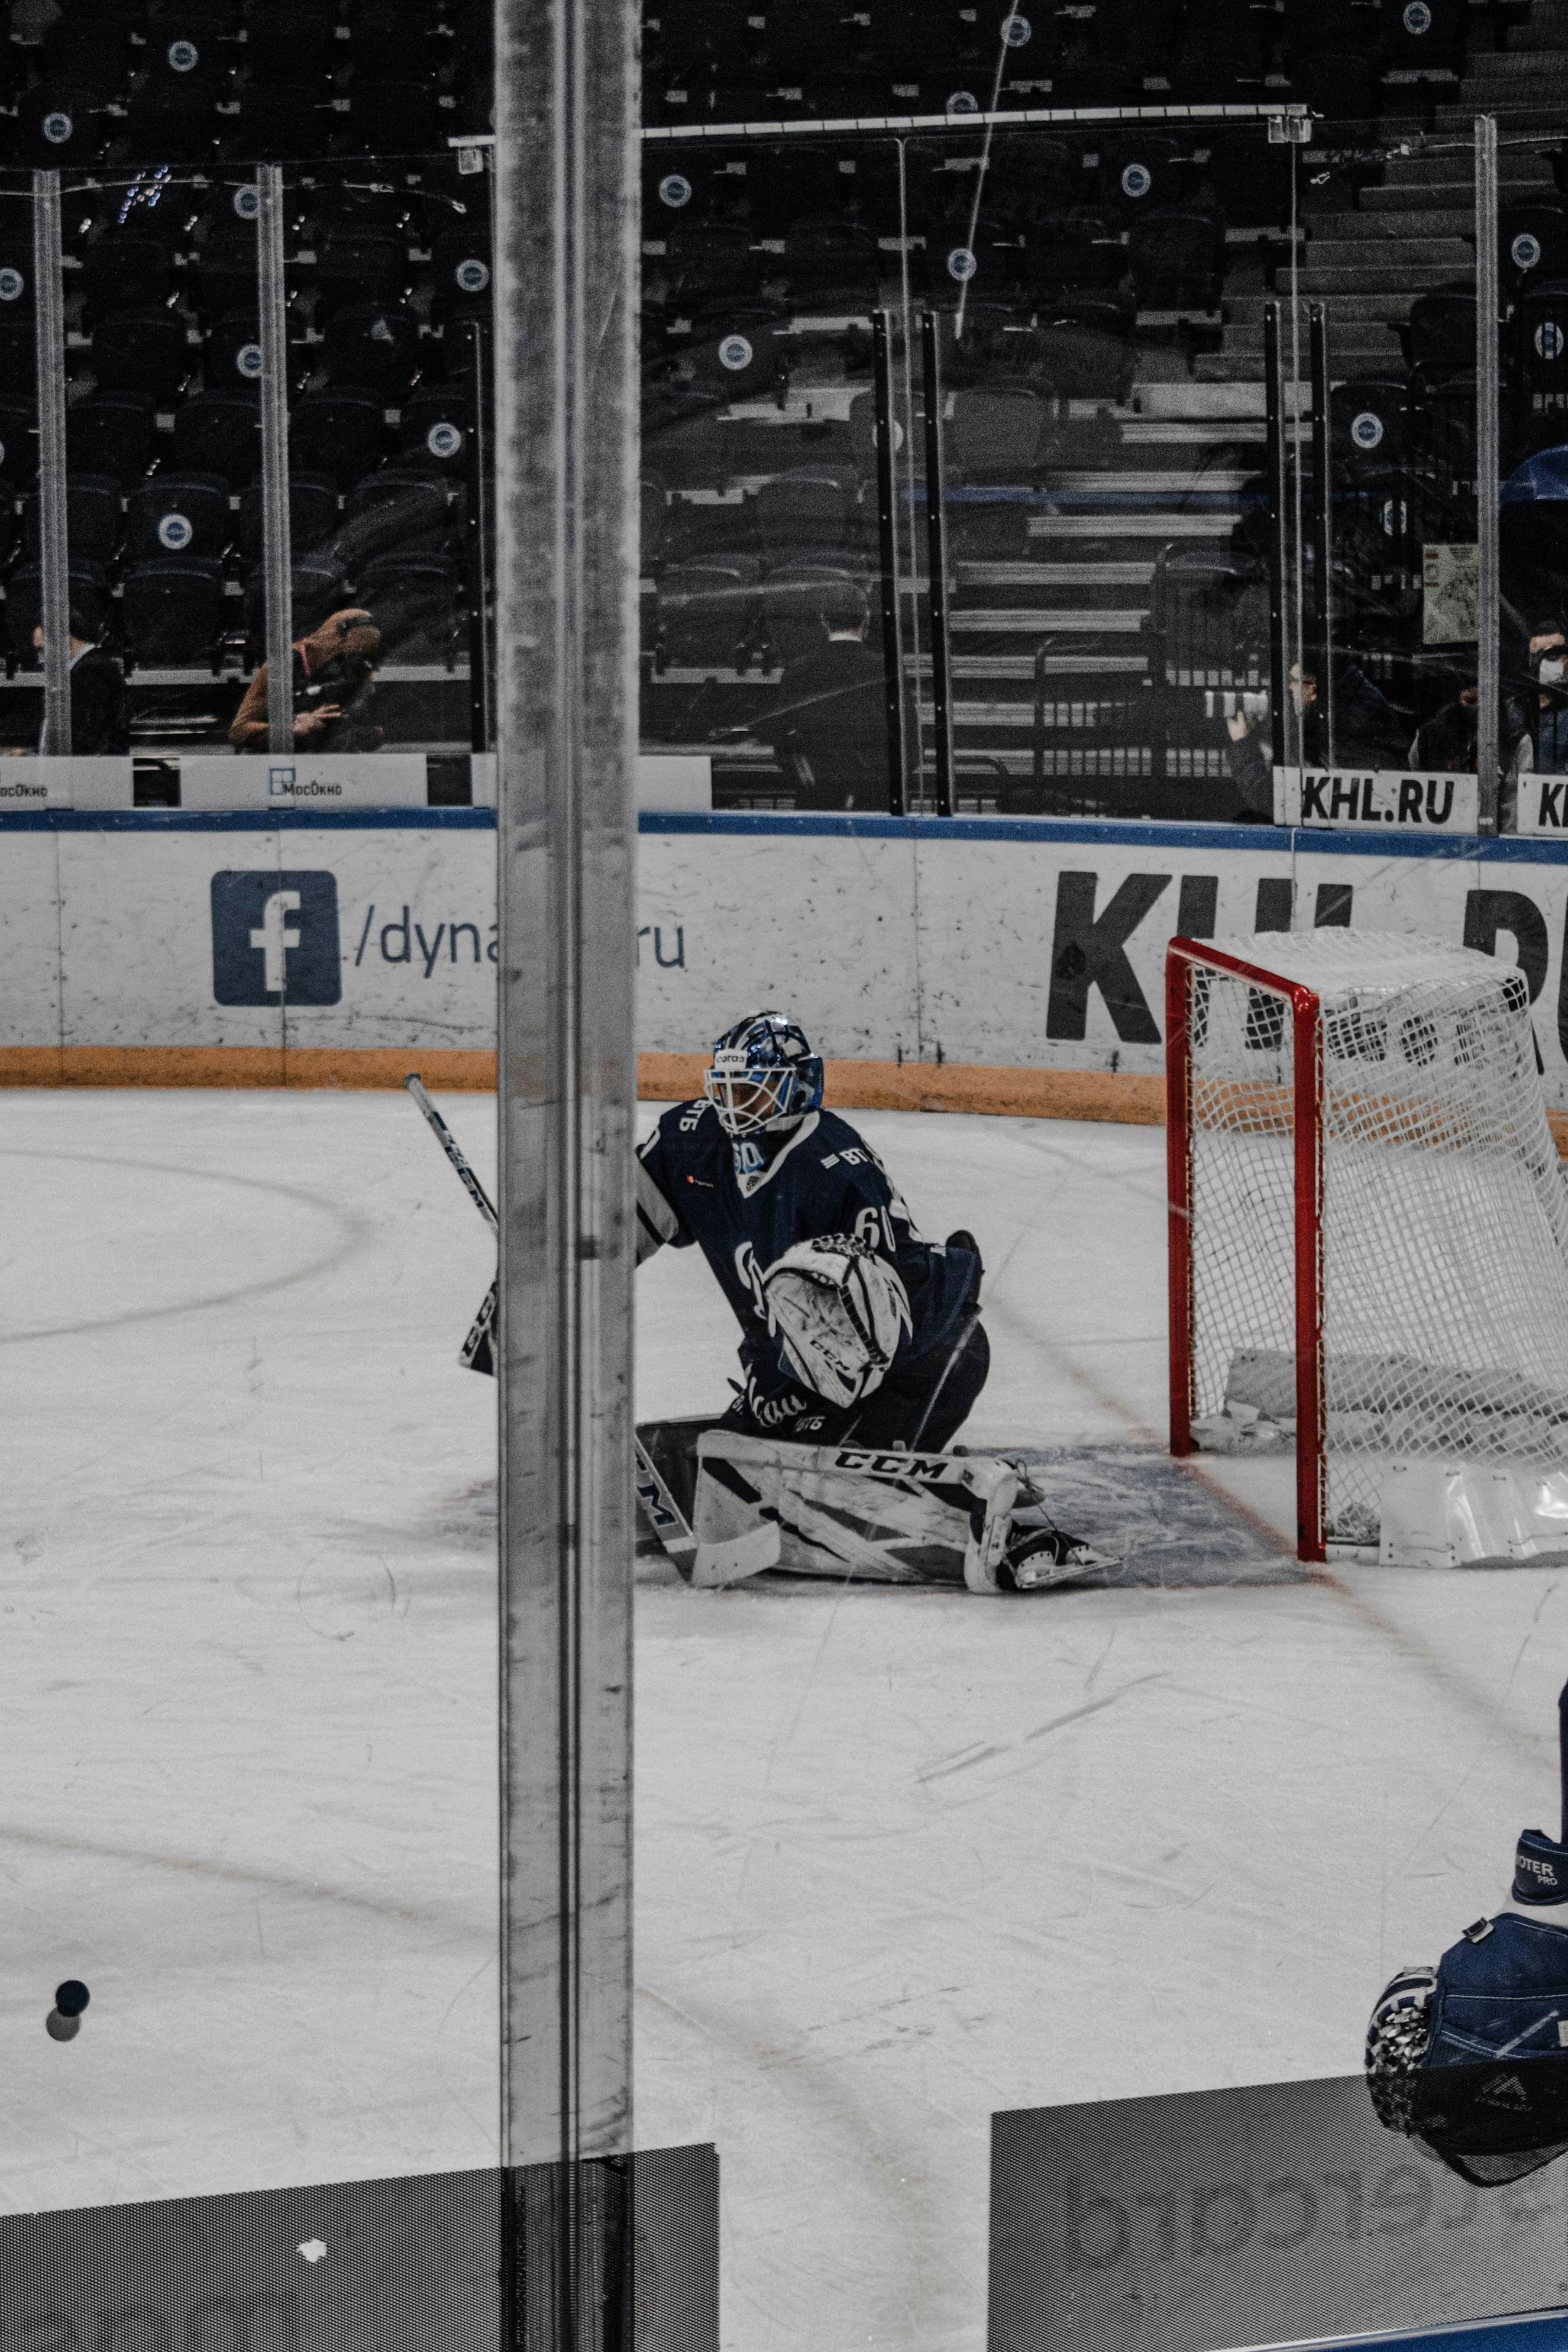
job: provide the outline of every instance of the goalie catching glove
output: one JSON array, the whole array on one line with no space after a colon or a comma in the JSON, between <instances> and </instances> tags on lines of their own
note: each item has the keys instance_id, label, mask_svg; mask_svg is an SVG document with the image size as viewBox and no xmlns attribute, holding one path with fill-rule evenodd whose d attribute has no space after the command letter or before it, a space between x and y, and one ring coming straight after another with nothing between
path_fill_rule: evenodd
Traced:
<instances>
[{"instance_id":1,"label":"goalie catching glove","mask_svg":"<svg viewBox=\"0 0 1568 2352\"><path fill-rule=\"evenodd\" d=\"M858 1237L841 1234L796 1243L779 1258L762 1278L768 1319L789 1369L806 1388L840 1409L858 1402L879 1387L913 1321L908 1296L897 1270Z\"/></svg>"}]
</instances>

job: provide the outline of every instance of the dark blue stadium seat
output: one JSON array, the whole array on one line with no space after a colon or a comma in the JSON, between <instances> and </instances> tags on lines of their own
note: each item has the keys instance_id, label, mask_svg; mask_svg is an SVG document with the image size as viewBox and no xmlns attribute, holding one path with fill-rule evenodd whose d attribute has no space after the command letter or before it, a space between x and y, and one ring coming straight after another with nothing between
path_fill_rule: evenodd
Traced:
<instances>
[{"instance_id":1,"label":"dark blue stadium seat","mask_svg":"<svg viewBox=\"0 0 1568 2352\"><path fill-rule=\"evenodd\" d=\"M1529 287L1518 302L1514 321L1519 406L1517 445L1520 454L1527 455L1568 440L1568 280L1560 279Z\"/></svg>"},{"instance_id":2,"label":"dark blue stadium seat","mask_svg":"<svg viewBox=\"0 0 1568 2352\"><path fill-rule=\"evenodd\" d=\"M1377 76L1375 54L1367 50L1333 50L1313 47L1297 56L1292 65L1291 97L1305 102L1336 127L1336 143L1349 143L1337 135L1347 126L1363 121L1375 112L1377 100Z\"/></svg>"},{"instance_id":3,"label":"dark blue stadium seat","mask_svg":"<svg viewBox=\"0 0 1568 2352\"><path fill-rule=\"evenodd\" d=\"M197 273L203 306L212 320L230 311L246 310L256 312L257 302L257 253L255 228L239 222L214 228L197 253Z\"/></svg>"},{"instance_id":4,"label":"dark blue stadium seat","mask_svg":"<svg viewBox=\"0 0 1568 2352\"><path fill-rule=\"evenodd\" d=\"M146 474L151 457L156 403L144 392L96 391L68 404L67 415L67 457L72 471L110 475L128 489Z\"/></svg>"},{"instance_id":5,"label":"dark blue stadium seat","mask_svg":"<svg viewBox=\"0 0 1568 2352\"><path fill-rule=\"evenodd\" d=\"M762 37L764 58L770 70L785 84L853 65L865 51L865 32L842 0L790 0L788 5L774 5L768 10Z\"/></svg>"},{"instance_id":6,"label":"dark blue stadium seat","mask_svg":"<svg viewBox=\"0 0 1568 2352\"><path fill-rule=\"evenodd\" d=\"M435 86L426 79L357 81L351 96L349 121L350 142L354 151L388 155L413 155L433 148L445 132L445 121Z\"/></svg>"},{"instance_id":7,"label":"dark blue stadium seat","mask_svg":"<svg viewBox=\"0 0 1568 2352\"><path fill-rule=\"evenodd\" d=\"M790 299L798 309L829 313L866 311L875 308L880 295L881 258L875 230L864 223L835 214L811 215L793 221L784 238L784 267Z\"/></svg>"},{"instance_id":8,"label":"dark blue stadium seat","mask_svg":"<svg viewBox=\"0 0 1568 2352\"><path fill-rule=\"evenodd\" d=\"M141 164L168 163L194 166L206 160L214 148L217 124L212 94L201 87L184 91L164 85L150 84L131 94L122 131L130 162Z\"/></svg>"},{"instance_id":9,"label":"dark blue stadium seat","mask_svg":"<svg viewBox=\"0 0 1568 2352\"><path fill-rule=\"evenodd\" d=\"M93 363L99 381L124 390L147 393L162 406L173 402L191 370L193 356L187 343L185 321L179 312L166 308L117 311L98 322L92 335Z\"/></svg>"},{"instance_id":10,"label":"dark blue stadium seat","mask_svg":"<svg viewBox=\"0 0 1568 2352\"><path fill-rule=\"evenodd\" d=\"M1218 299L1224 268L1224 226L1219 215L1205 206L1191 205L1170 206L1134 220L1128 234L1128 265L1141 308L1161 310L1211 309Z\"/></svg>"},{"instance_id":11,"label":"dark blue stadium seat","mask_svg":"<svg viewBox=\"0 0 1568 2352\"><path fill-rule=\"evenodd\" d=\"M310 5L310 0L267 0L267 5L253 10L247 21L245 62L249 74L263 80L290 82L328 75L348 61L349 48L336 38L339 10Z\"/></svg>"},{"instance_id":12,"label":"dark blue stadium seat","mask_svg":"<svg viewBox=\"0 0 1568 2352\"><path fill-rule=\"evenodd\" d=\"M754 295L758 286L758 265L748 228L738 223L681 223L667 231L665 263L667 298L670 305L695 308L722 297Z\"/></svg>"},{"instance_id":13,"label":"dark blue stadium seat","mask_svg":"<svg viewBox=\"0 0 1568 2352\"><path fill-rule=\"evenodd\" d=\"M381 632L386 654L395 661L440 661L449 659L457 650L461 627L461 576L457 563L444 556L417 555L386 555L365 566L357 576L357 592Z\"/></svg>"},{"instance_id":14,"label":"dark blue stadium seat","mask_svg":"<svg viewBox=\"0 0 1568 2352\"><path fill-rule=\"evenodd\" d=\"M296 637L319 626L333 610L346 603L348 593L340 566L329 551L296 556L291 567L291 635ZM266 592L264 570L258 565L248 574L244 584L242 610L246 637L258 656L264 656L266 633Z\"/></svg>"},{"instance_id":15,"label":"dark blue stadium seat","mask_svg":"<svg viewBox=\"0 0 1568 2352\"><path fill-rule=\"evenodd\" d=\"M328 310L361 303L398 302L408 289L411 275L406 236L394 228L382 226L339 223L329 228L317 257L317 281Z\"/></svg>"},{"instance_id":16,"label":"dark blue stadium seat","mask_svg":"<svg viewBox=\"0 0 1568 2352\"><path fill-rule=\"evenodd\" d=\"M443 61L435 30L442 10L407 4L405 0L380 0L373 12L361 14L351 47L356 79L429 79L440 71Z\"/></svg>"},{"instance_id":17,"label":"dark blue stadium seat","mask_svg":"<svg viewBox=\"0 0 1568 2352\"><path fill-rule=\"evenodd\" d=\"M22 97L16 108L14 158L23 167L72 170L97 162L106 144L108 119L102 112L102 100L78 83L46 80Z\"/></svg>"},{"instance_id":18,"label":"dark blue stadium seat","mask_svg":"<svg viewBox=\"0 0 1568 2352\"><path fill-rule=\"evenodd\" d=\"M329 541L336 531L340 502L337 486L328 476L292 474L289 482L289 521L291 548L296 558ZM259 481L247 488L241 497L238 516L240 545L247 562L260 562L264 548L263 491Z\"/></svg>"},{"instance_id":19,"label":"dark blue stadium seat","mask_svg":"<svg viewBox=\"0 0 1568 2352\"><path fill-rule=\"evenodd\" d=\"M117 310L152 309L164 303L170 289L171 263L169 247L161 238L128 230L110 230L82 249L80 278L88 316L99 320Z\"/></svg>"},{"instance_id":20,"label":"dark blue stadium seat","mask_svg":"<svg viewBox=\"0 0 1568 2352\"><path fill-rule=\"evenodd\" d=\"M693 389L703 396L724 401L754 397L772 390L785 373L785 350L779 335L789 315L784 306L758 298L749 301L726 300L706 305L694 315L689 350L693 371Z\"/></svg>"},{"instance_id":21,"label":"dark blue stadium seat","mask_svg":"<svg viewBox=\"0 0 1568 2352\"><path fill-rule=\"evenodd\" d=\"M125 575L120 610L127 656L134 663L154 667L191 667L205 663L226 621L223 566L216 559L178 555L168 555L133 564Z\"/></svg>"},{"instance_id":22,"label":"dark blue stadium seat","mask_svg":"<svg viewBox=\"0 0 1568 2352\"><path fill-rule=\"evenodd\" d=\"M755 499L755 520L759 547L775 559L785 550L843 548L863 544L871 520L861 502L861 480L852 471L805 465L787 469L762 483Z\"/></svg>"},{"instance_id":23,"label":"dark blue stadium seat","mask_svg":"<svg viewBox=\"0 0 1568 2352\"><path fill-rule=\"evenodd\" d=\"M213 322L207 340L206 369L209 386L214 389L254 388L259 384L263 366L258 314L254 308L240 308L225 312Z\"/></svg>"},{"instance_id":24,"label":"dark blue stadium seat","mask_svg":"<svg viewBox=\"0 0 1568 2352\"><path fill-rule=\"evenodd\" d=\"M851 205L857 194L857 174L841 167L851 159L841 140L794 140L756 144L744 150L745 177L741 181L727 173L716 173L710 184L716 203L725 191L727 180L745 195L753 236L780 236L790 222L808 214L832 214Z\"/></svg>"},{"instance_id":25,"label":"dark blue stadium seat","mask_svg":"<svg viewBox=\"0 0 1568 2352\"><path fill-rule=\"evenodd\" d=\"M984 479L1028 480L1035 465L1047 413L1044 400L1037 391L1021 385L994 384L961 388L954 393L951 416L946 428L946 448L951 478L959 481Z\"/></svg>"},{"instance_id":26,"label":"dark blue stadium seat","mask_svg":"<svg viewBox=\"0 0 1568 2352\"><path fill-rule=\"evenodd\" d=\"M336 546L350 575L386 553L444 552L456 517L451 485L419 469L391 464L364 478L347 497Z\"/></svg>"},{"instance_id":27,"label":"dark blue stadium seat","mask_svg":"<svg viewBox=\"0 0 1568 2352\"><path fill-rule=\"evenodd\" d=\"M231 119L225 144L228 151L237 157L263 156L281 160L303 159L319 153L329 138L336 118L330 110L329 86L303 79L292 81L253 79L238 93L238 117Z\"/></svg>"},{"instance_id":28,"label":"dark blue stadium seat","mask_svg":"<svg viewBox=\"0 0 1568 2352\"><path fill-rule=\"evenodd\" d=\"M42 610L42 583L39 565L33 562L14 572L5 583L5 622L13 656L26 665L37 660L32 641ZM109 617L110 601L107 572L100 564L73 561L68 567L69 601L84 617L94 638L100 636Z\"/></svg>"},{"instance_id":29,"label":"dark blue stadium seat","mask_svg":"<svg viewBox=\"0 0 1568 2352\"><path fill-rule=\"evenodd\" d=\"M1113 288L1125 273L1127 257L1119 217L1108 209L1081 205L1026 226L1024 236L1024 267L1030 284L1043 294L1072 289Z\"/></svg>"},{"instance_id":30,"label":"dark blue stadium seat","mask_svg":"<svg viewBox=\"0 0 1568 2352\"><path fill-rule=\"evenodd\" d=\"M716 553L665 565L659 583L658 609L661 661L669 666L715 671L738 667L758 622L760 564L751 553Z\"/></svg>"},{"instance_id":31,"label":"dark blue stadium seat","mask_svg":"<svg viewBox=\"0 0 1568 2352\"><path fill-rule=\"evenodd\" d=\"M420 363L420 332L417 316L409 307L394 303L368 303L336 311L327 321L324 337L327 374L333 386L363 386L379 392L387 404L397 405L412 385Z\"/></svg>"},{"instance_id":32,"label":"dark blue stadium seat","mask_svg":"<svg viewBox=\"0 0 1568 2352\"><path fill-rule=\"evenodd\" d=\"M257 470L260 458L260 412L256 395L241 391L208 390L188 395L174 413L174 450L176 464L183 471L221 475L236 490L249 481Z\"/></svg>"},{"instance_id":33,"label":"dark blue stadium seat","mask_svg":"<svg viewBox=\"0 0 1568 2352\"><path fill-rule=\"evenodd\" d=\"M1413 366L1473 367L1476 349L1476 299L1472 286L1457 285L1435 289L1418 296L1411 306L1408 327L1409 357Z\"/></svg>"},{"instance_id":34,"label":"dark blue stadium seat","mask_svg":"<svg viewBox=\"0 0 1568 2352\"><path fill-rule=\"evenodd\" d=\"M99 100L113 100L121 93L133 68L128 45L131 11L119 7L100 13L68 6L45 30L41 50L46 81L88 90Z\"/></svg>"},{"instance_id":35,"label":"dark blue stadium seat","mask_svg":"<svg viewBox=\"0 0 1568 2352\"><path fill-rule=\"evenodd\" d=\"M34 314L30 307L18 307L11 313L0 313L0 392L25 395L36 383L36 348Z\"/></svg>"},{"instance_id":36,"label":"dark blue stadium seat","mask_svg":"<svg viewBox=\"0 0 1568 2352\"><path fill-rule=\"evenodd\" d=\"M404 465L412 461L440 473L465 473L468 462L468 441L472 429L472 408L462 388L450 385L419 386L411 394L400 412L399 437L401 457Z\"/></svg>"},{"instance_id":37,"label":"dark blue stadium seat","mask_svg":"<svg viewBox=\"0 0 1568 2352\"><path fill-rule=\"evenodd\" d=\"M166 85L180 91L201 87L212 100L219 96L241 62L242 51L235 11L223 6L163 5L147 25L144 53L150 86Z\"/></svg>"},{"instance_id":38,"label":"dark blue stadium seat","mask_svg":"<svg viewBox=\"0 0 1568 2352\"><path fill-rule=\"evenodd\" d=\"M109 565L120 537L121 505L120 484L108 476L72 474L68 478L68 541L71 561ZM25 500L23 513L24 547L30 561L40 557L41 520L38 497L34 493Z\"/></svg>"},{"instance_id":39,"label":"dark blue stadium seat","mask_svg":"<svg viewBox=\"0 0 1568 2352\"><path fill-rule=\"evenodd\" d=\"M1465 24L1463 0L1386 0L1381 11L1382 53L1385 69L1447 76L1452 73L1458 60Z\"/></svg>"},{"instance_id":40,"label":"dark blue stadium seat","mask_svg":"<svg viewBox=\"0 0 1568 2352\"><path fill-rule=\"evenodd\" d=\"M431 261L432 316L439 321L476 310L488 312L493 263L488 225L479 220L447 228L433 242Z\"/></svg>"},{"instance_id":41,"label":"dark blue stadium seat","mask_svg":"<svg viewBox=\"0 0 1568 2352\"><path fill-rule=\"evenodd\" d=\"M1352 485L1384 478L1408 467L1411 457L1406 378L1401 375L1380 375L1352 379L1331 387L1331 460L1333 475Z\"/></svg>"},{"instance_id":42,"label":"dark blue stadium seat","mask_svg":"<svg viewBox=\"0 0 1568 2352\"><path fill-rule=\"evenodd\" d=\"M293 408L290 418L290 463L301 472L328 476L345 490L381 463L386 402L376 391L360 384L307 393Z\"/></svg>"},{"instance_id":43,"label":"dark blue stadium seat","mask_svg":"<svg viewBox=\"0 0 1568 2352\"><path fill-rule=\"evenodd\" d=\"M1029 370L1032 382L1066 398L1123 399L1128 394L1134 370L1133 317L1129 306L1135 298L1100 297L1083 292L1059 297L1054 303L1042 300L1028 336Z\"/></svg>"},{"instance_id":44,"label":"dark blue stadium seat","mask_svg":"<svg viewBox=\"0 0 1568 2352\"><path fill-rule=\"evenodd\" d=\"M132 494L127 503L127 545L132 559L158 560L166 555L221 557L231 535L230 489L224 477L159 472Z\"/></svg>"},{"instance_id":45,"label":"dark blue stadium seat","mask_svg":"<svg viewBox=\"0 0 1568 2352\"><path fill-rule=\"evenodd\" d=\"M1166 67L1166 78L1171 104L1211 106L1241 104L1260 101L1266 94L1258 64L1243 56L1206 51Z\"/></svg>"},{"instance_id":46,"label":"dark blue stadium seat","mask_svg":"<svg viewBox=\"0 0 1568 2352\"><path fill-rule=\"evenodd\" d=\"M1568 275L1568 212L1559 199L1537 199L1502 206L1499 215L1500 266L1502 282L1510 297L1516 298L1528 286Z\"/></svg>"},{"instance_id":47,"label":"dark blue stadium seat","mask_svg":"<svg viewBox=\"0 0 1568 2352\"><path fill-rule=\"evenodd\" d=\"M986 174L986 203L990 206L1025 220L1061 210L1084 193L1085 175L1079 149L1050 132L1009 131L997 133Z\"/></svg>"},{"instance_id":48,"label":"dark blue stadium seat","mask_svg":"<svg viewBox=\"0 0 1568 2352\"><path fill-rule=\"evenodd\" d=\"M0 394L0 483L9 492L36 479L37 470L37 449L35 401L30 394L15 395Z\"/></svg>"},{"instance_id":49,"label":"dark blue stadium seat","mask_svg":"<svg viewBox=\"0 0 1568 2352\"><path fill-rule=\"evenodd\" d=\"M1100 144L1100 183L1103 198L1129 219L1177 203L1182 194L1181 143L1168 132L1124 128L1103 139Z\"/></svg>"},{"instance_id":50,"label":"dark blue stadium seat","mask_svg":"<svg viewBox=\"0 0 1568 2352\"><path fill-rule=\"evenodd\" d=\"M644 238L661 238L674 221L705 218L714 203L712 158L693 147L677 148L661 142L645 144L642 156L642 233ZM747 156L746 177L749 180L750 163Z\"/></svg>"}]
</instances>

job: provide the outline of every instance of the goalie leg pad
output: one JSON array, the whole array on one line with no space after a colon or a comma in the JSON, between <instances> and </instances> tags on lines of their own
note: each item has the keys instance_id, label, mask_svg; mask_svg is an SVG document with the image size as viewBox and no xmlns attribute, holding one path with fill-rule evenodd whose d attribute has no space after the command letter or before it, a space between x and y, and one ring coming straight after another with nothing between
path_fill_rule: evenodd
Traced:
<instances>
[{"instance_id":1,"label":"goalie leg pad","mask_svg":"<svg viewBox=\"0 0 1568 2352\"><path fill-rule=\"evenodd\" d=\"M815 1448L718 1430L702 1435L693 1530L702 1543L722 1545L770 1518L779 1528L779 1566L801 1573L907 1584L965 1585L976 1591L997 1592L1019 1484L1013 1465L988 1456L875 1451L850 1446Z\"/></svg>"}]
</instances>

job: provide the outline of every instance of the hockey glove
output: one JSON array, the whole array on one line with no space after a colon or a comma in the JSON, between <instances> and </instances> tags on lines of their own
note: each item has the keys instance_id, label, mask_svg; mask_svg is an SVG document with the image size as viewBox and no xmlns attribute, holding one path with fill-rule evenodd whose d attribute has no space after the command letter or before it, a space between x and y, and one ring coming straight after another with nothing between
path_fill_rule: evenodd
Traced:
<instances>
[{"instance_id":1,"label":"hockey glove","mask_svg":"<svg viewBox=\"0 0 1568 2352\"><path fill-rule=\"evenodd\" d=\"M833 1235L800 1242L785 1252L763 1276L763 1288L770 1324L789 1370L816 1395L842 1409L858 1402L880 1385L902 1339L913 1328L906 1289L894 1267L855 1236Z\"/></svg>"}]
</instances>

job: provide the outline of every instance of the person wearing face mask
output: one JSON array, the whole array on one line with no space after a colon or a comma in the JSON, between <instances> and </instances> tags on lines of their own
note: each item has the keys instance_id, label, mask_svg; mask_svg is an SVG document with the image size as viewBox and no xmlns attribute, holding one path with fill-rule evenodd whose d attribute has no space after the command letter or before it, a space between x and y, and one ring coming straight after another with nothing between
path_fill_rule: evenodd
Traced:
<instances>
[{"instance_id":1,"label":"person wearing face mask","mask_svg":"<svg viewBox=\"0 0 1568 2352\"><path fill-rule=\"evenodd\" d=\"M1515 770L1553 774L1568 773L1568 636L1560 620L1547 619L1535 623L1529 640L1527 674L1535 688L1533 712L1527 702L1516 713L1522 726L1514 758Z\"/></svg>"}]
</instances>

